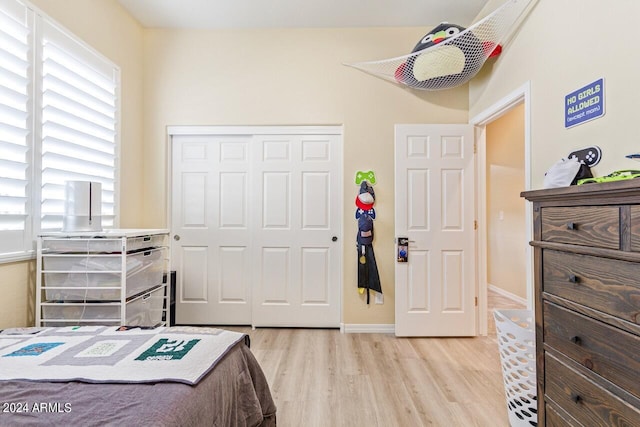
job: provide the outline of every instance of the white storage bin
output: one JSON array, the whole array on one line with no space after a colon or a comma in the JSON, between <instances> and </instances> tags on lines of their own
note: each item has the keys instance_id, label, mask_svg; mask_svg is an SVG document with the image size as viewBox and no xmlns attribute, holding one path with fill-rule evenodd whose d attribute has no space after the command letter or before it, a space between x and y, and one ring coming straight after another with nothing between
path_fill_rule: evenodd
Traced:
<instances>
[{"instance_id":1,"label":"white storage bin","mask_svg":"<svg viewBox=\"0 0 640 427\"><path fill-rule=\"evenodd\" d=\"M530 310L494 310L494 315L498 340L509 420L511 427L528 427L537 426L537 392L535 346L535 338L533 314Z\"/></svg>"},{"instance_id":2,"label":"white storage bin","mask_svg":"<svg viewBox=\"0 0 640 427\"><path fill-rule=\"evenodd\" d=\"M168 266L169 232L164 229L109 229L98 232L52 232L39 235L37 245L36 306L36 324L48 326L81 325L127 325L156 326L162 322L164 299L164 291L155 292L163 283L165 270Z\"/></svg>"},{"instance_id":3,"label":"white storage bin","mask_svg":"<svg viewBox=\"0 0 640 427\"><path fill-rule=\"evenodd\" d=\"M45 297L46 301L72 302L119 301L121 298L121 290L119 286L119 276L113 276L110 280L102 275L100 280L104 280L104 287L84 288L80 287L76 287L65 289L50 289L44 286L45 292ZM65 283L67 273L45 273L45 281ZM65 277L61 279L55 276L65 275Z\"/></svg>"},{"instance_id":4,"label":"white storage bin","mask_svg":"<svg viewBox=\"0 0 640 427\"><path fill-rule=\"evenodd\" d=\"M150 251L140 252L140 259L144 266L144 269L133 274L131 279L127 278L127 288L126 297L129 298L156 286L163 284L163 277L165 266L165 260L167 257L167 248L161 248Z\"/></svg>"},{"instance_id":5,"label":"white storage bin","mask_svg":"<svg viewBox=\"0 0 640 427\"><path fill-rule=\"evenodd\" d=\"M166 286L162 286L149 293L143 295L127 304L126 309L126 325L131 326L155 326L161 323L162 321L163 304L165 296L165 290Z\"/></svg>"},{"instance_id":6,"label":"white storage bin","mask_svg":"<svg viewBox=\"0 0 640 427\"><path fill-rule=\"evenodd\" d=\"M120 325L121 306L119 303L52 303L46 302L41 304L44 326L94 325ZM126 304L125 309L125 325L132 326L155 326L161 323L166 286L161 286L148 293L137 298Z\"/></svg>"},{"instance_id":7,"label":"white storage bin","mask_svg":"<svg viewBox=\"0 0 640 427\"><path fill-rule=\"evenodd\" d=\"M97 238L85 239L63 238L44 238L42 241L42 245L43 255L49 252L66 253L118 253L122 252L122 239L111 239Z\"/></svg>"},{"instance_id":8,"label":"white storage bin","mask_svg":"<svg viewBox=\"0 0 640 427\"><path fill-rule=\"evenodd\" d=\"M66 255L62 256L52 255L47 255L43 257L44 277L44 287L47 300L70 301L121 300L121 269L123 256L119 255ZM126 299L162 283L166 248L161 248L147 251L126 255ZM48 289L53 287L66 289Z\"/></svg>"},{"instance_id":9,"label":"white storage bin","mask_svg":"<svg viewBox=\"0 0 640 427\"><path fill-rule=\"evenodd\" d=\"M42 318L46 320L82 320L94 322L104 321L119 322L121 311L120 303L86 303L82 304L76 303L69 304L53 303L42 303Z\"/></svg>"},{"instance_id":10,"label":"white storage bin","mask_svg":"<svg viewBox=\"0 0 640 427\"><path fill-rule=\"evenodd\" d=\"M166 235L151 235L147 236L143 236L131 238L127 238L127 251L135 251L143 249L159 247L168 246L168 241L167 243L165 239Z\"/></svg>"},{"instance_id":11,"label":"white storage bin","mask_svg":"<svg viewBox=\"0 0 640 427\"><path fill-rule=\"evenodd\" d=\"M55 238L47 237L43 239L42 244L43 253L51 252L66 253L120 253L124 250L130 252L143 249L167 246L166 235L162 234L156 234L154 235L149 235L126 238L125 248L123 248L123 242L122 238L106 238L102 237L88 238Z\"/></svg>"},{"instance_id":12,"label":"white storage bin","mask_svg":"<svg viewBox=\"0 0 640 427\"><path fill-rule=\"evenodd\" d=\"M83 272L87 271L104 272L120 272L122 268L122 260L126 259L126 268L127 274L132 274L142 269L152 261L158 259L157 257L151 257L152 254L161 252L164 249L154 249L129 255L124 256L120 255L58 255L60 254L43 255L43 268L48 271L73 272Z\"/></svg>"}]
</instances>

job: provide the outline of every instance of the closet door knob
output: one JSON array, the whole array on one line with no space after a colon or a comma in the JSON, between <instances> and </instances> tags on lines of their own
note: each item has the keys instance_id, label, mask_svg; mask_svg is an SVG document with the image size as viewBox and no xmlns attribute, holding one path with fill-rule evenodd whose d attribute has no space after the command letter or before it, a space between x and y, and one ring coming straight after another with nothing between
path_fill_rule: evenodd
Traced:
<instances>
[{"instance_id":1,"label":"closet door knob","mask_svg":"<svg viewBox=\"0 0 640 427\"><path fill-rule=\"evenodd\" d=\"M334 242L336 242L338 239L338 237L336 236L334 236L330 239Z\"/></svg>"},{"instance_id":2,"label":"closet door knob","mask_svg":"<svg viewBox=\"0 0 640 427\"><path fill-rule=\"evenodd\" d=\"M580 337L578 336L572 336L570 339L571 342L577 345L581 345L582 342Z\"/></svg>"},{"instance_id":3,"label":"closet door knob","mask_svg":"<svg viewBox=\"0 0 640 427\"><path fill-rule=\"evenodd\" d=\"M179 241L180 240L180 236L176 234L176 235L173 236L173 238L175 241Z\"/></svg>"},{"instance_id":4,"label":"closet door knob","mask_svg":"<svg viewBox=\"0 0 640 427\"><path fill-rule=\"evenodd\" d=\"M579 282L579 278L576 275L572 274L569 277L569 282L573 283L577 283Z\"/></svg>"},{"instance_id":5,"label":"closet door knob","mask_svg":"<svg viewBox=\"0 0 640 427\"><path fill-rule=\"evenodd\" d=\"M569 222L568 224L567 222L567 229L572 230L576 230L578 225L573 222Z\"/></svg>"}]
</instances>

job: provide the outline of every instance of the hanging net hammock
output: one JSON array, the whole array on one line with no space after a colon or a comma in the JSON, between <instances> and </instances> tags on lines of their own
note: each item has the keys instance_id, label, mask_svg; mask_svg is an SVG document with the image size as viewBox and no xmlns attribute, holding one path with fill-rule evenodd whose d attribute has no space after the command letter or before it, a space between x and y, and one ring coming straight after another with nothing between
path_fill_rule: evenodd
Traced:
<instances>
[{"instance_id":1,"label":"hanging net hammock","mask_svg":"<svg viewBox=\"0 0 640 427\"><path fill-rule=\"evenodd\" d=\"M344 64L371 74L412 88L432 91L452 88L466 83L478 73L488 57L496 55L500 52L502 43L506 41L511 29L532 0L509 0L489 15L466 29L456 25L443 23L422 39L411 54L389 59L348 64ZM435 33L448 32L449 37L439 42L435 40Z\"/></svg>"}]
</instances>

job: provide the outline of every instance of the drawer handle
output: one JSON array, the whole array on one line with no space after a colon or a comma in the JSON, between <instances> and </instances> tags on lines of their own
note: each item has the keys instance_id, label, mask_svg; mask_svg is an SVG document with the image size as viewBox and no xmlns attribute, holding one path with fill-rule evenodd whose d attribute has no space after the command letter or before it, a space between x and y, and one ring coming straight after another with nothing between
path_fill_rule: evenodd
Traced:
<instances>
[{"instance_id":1,"label":"drawer handle","mask_svg":"<svg viewBox=\"0 0 640 427\"><path fill-rule=\"evenodd\" d=\"M578 336L572 336L570 339L571 342L577 345L581 345L582 343L582 341L580 337Z\"/></svg>"},{"instance_id":2,"label":"drawer handle","mask_svg":"<svg viewBox=\"0 0 640 427\"><path fill-rule=\"evenodd\" d=\"M580 395L573 393L571 395L571 399L575 404L580 403L582 399Z\"/></svg>"},{"instance_id":3,"label":"drawer handle","mask_svg":"<svg viewBox=\"0 0 640 427\"><path fill-rule=\"evenodd\" d=\"M569 282L574 283L579 283L580 279L576 275L572 274L569 277Z\"/></svg>"},{"instance_id":4,"label":"drawer handle","mask_svg":"<svg viewBox=\"0 0 640 427\"><path fill-rule=\"evenodd\" d=\"M568 224L567 222L567 229L572 230L577 230L577 224L573 222L569 222Z\"/></svg>"}]
</instances>

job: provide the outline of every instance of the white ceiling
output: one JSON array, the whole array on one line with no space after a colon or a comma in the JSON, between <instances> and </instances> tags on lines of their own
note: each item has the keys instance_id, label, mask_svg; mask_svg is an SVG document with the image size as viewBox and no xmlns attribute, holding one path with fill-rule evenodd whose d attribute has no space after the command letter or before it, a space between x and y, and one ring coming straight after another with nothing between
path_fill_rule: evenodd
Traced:
<instances>
[{"instance_id":1,"label":"white ceiling","mask_svg":"<svg viewBox=\"0 0 640 427\"><path fill-rule=\"evenodd\" d=\"M118 0L145 28L195 28L199 29L232 28L283 28L334 27L377 27L434 25L444 21L468 27L488 0Z\"/></svg>"}]
</instances>

